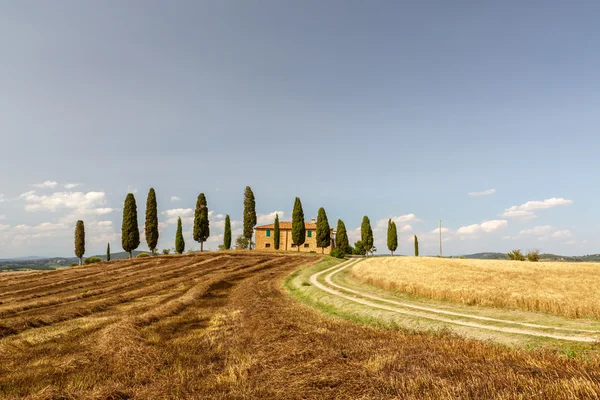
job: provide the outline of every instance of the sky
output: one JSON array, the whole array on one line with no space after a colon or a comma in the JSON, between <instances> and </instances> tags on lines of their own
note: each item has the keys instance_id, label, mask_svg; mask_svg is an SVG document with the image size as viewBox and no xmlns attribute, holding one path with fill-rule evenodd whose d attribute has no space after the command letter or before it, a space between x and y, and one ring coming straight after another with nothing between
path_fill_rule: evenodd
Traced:
<instances>
[{"instance_id":1,"label":"sky","mask_svg":"<svg viewBox=\"0 0 600 400\"><path fill-rule=\"evenodd\" d=\"M199 192L207 196L212 232L205 248L216 249L222 240L224 214L230 214L235 234L239 233L244 187L250 185L255 193L259 224L271 223L276 212L289 221L295 196L301 197L307 221L323 206L332 225L342 218L355 241L363 215L370 216L379 253L386 253L386 220L395 219L400 233L398 254L412 254L412 236L418 234L422 254L439 254L439 219L443 225L444 256L522 248L567 255L600 253L597 237L600 220L597 179L600 138L600 31L598 2L533 1L529 2L304 0L154 1L0 1L0 174L0 258L31 256L72 256L75 221L82 218L87 228L86 255L103 254L109 241L114 252L119 249L123 199L129 191L135 193L141 227L149 188L155 187L160 215L159 249L173 247L177 216L182 216L187 247L200 248L191 238L191 214Z\"/></svg>"}]
</instances>

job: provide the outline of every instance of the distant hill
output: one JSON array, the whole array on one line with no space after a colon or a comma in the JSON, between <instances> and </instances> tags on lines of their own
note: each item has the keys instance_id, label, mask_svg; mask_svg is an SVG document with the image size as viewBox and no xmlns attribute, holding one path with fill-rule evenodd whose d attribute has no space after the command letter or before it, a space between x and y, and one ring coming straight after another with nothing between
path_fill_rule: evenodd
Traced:
<instances>
[{"instance_id":1,"label":"distant hill","mask_svg":"<svg viewBox=\"0 0 600 400\"><path fill-rule=\"evenodd\" d=\"M33 270L51 270L62 267L67 267L79 261L76 257L25 257L21 258L0 260L0 272L10 271ZM129 253L125 252L119 252L117 253L111 253L111 260L127 259L129 257ZM94 257L98 257L105 261L106 255L104 254L86 257L84 258ZM133 251L133 255L134 257L145 251Z\"/></svg>"},{"instance_id":2,"label":"distant hill","mask_svg":"<svg viewBox=\"0 0 600 400\"><path fill-rule=\"evenodd\" d=\"M595 254L579 256L564 256L547 253L540 254L541 261L554 261L577 262L600 262L600 254ZM466 255L461 256L467 259L493 259L495 260L508 259L506 253L488 252L478 253Z\"/></svg>"}]
</instances>

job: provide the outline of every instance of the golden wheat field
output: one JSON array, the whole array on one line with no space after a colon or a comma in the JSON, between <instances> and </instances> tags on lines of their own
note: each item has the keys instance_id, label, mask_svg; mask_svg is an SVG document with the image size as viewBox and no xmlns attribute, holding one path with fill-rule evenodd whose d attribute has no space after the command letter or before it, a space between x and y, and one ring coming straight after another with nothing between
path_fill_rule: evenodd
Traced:
<instances>
[{"instance_id":1,"label":"golden wheat field","mask_svg":"<svg viewBox=\"0 0 600 400\"><path fill-rule=\"evenodd\" d=\"M482 260L450 259L427 257L378 257L365 260L352 268L352 277L360 281L389 290L396 290L439 300L446 300L468 305L476 305L545 312L573 318L585 317L600 318L600 269L600 263L526 262L499 260Z\"/></svg>"}]
</instances>

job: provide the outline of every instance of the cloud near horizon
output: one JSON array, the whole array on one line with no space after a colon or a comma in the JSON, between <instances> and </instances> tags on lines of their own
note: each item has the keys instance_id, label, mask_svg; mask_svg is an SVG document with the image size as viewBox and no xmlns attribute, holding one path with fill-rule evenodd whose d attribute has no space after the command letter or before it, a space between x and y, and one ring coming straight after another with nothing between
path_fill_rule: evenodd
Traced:
<instances>
[{"instance_id":1,"label":"cloud near horizon","mask_svg":"<svg viewBox=\"0 0 600 400\"><path fill-rule=\"evenodd\" d=\"M469 192L468 195L472 197L476 197L483 196L491 195L495 193L496 193L496 189L490 189L479 192Z\"/></svg>"},{"instance_id":2,"label":"cloud near horizon","mask_svg":"<svg viewBox=\"0 0 600 400\"><path fill-rule=\"evenodd\" d=\"M505 210L501 216L506 217L528 219L536 218L535 210L547 209L559 206L569 205L573 203L573 201L562 198L551 198L541 201L530 201L518 206L513 206Z\"/></svg>"}]
</instances>

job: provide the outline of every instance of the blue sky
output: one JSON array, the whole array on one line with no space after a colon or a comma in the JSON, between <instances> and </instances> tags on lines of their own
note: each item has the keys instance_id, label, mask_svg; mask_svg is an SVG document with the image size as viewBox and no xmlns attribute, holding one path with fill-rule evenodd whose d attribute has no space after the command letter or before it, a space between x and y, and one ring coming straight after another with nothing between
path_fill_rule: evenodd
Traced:
<instances>
[{"instance_id":1,"label":"blue sky","mask_svg":"<svg viewBox=\"0 0 600 400\"><path fill-rule=\"evenodd\" d=\"M0 91L1 179L0 184L0 258L30 255L71 255L75 219L83 218L88 228L88 255L103 252L108 241L118 250L122 203L128 191L136 191L141 225L147 189L156 188L162 220L159 248L173 246L175 227L169 219L184 216L184 230L192 227L185 219L201 191L207 195L214 233L207 246L215 249L221 240L223 214L230 214L234 222L241 219L243 189L248 184L254 189L261 220L268 224L277 210L289 218L295 195L302 199L307 219L324 206L333 225L341 217L350 230L358 227L364 214L372 219L379 251L385 250L385 221L392 216L403 226L399 253L411 253L411 236L418 234L424 254L437 254L437 220L446 227L445 255L533 248L565 255L599 253L596 237L600 218L596 185L600 94L600 29L597 23L600 7L597 2L524 2L268 1L155 1L53 2L0 0ZM468 193L491 191L483 196Z\"/></svg>"}]
</instances>

